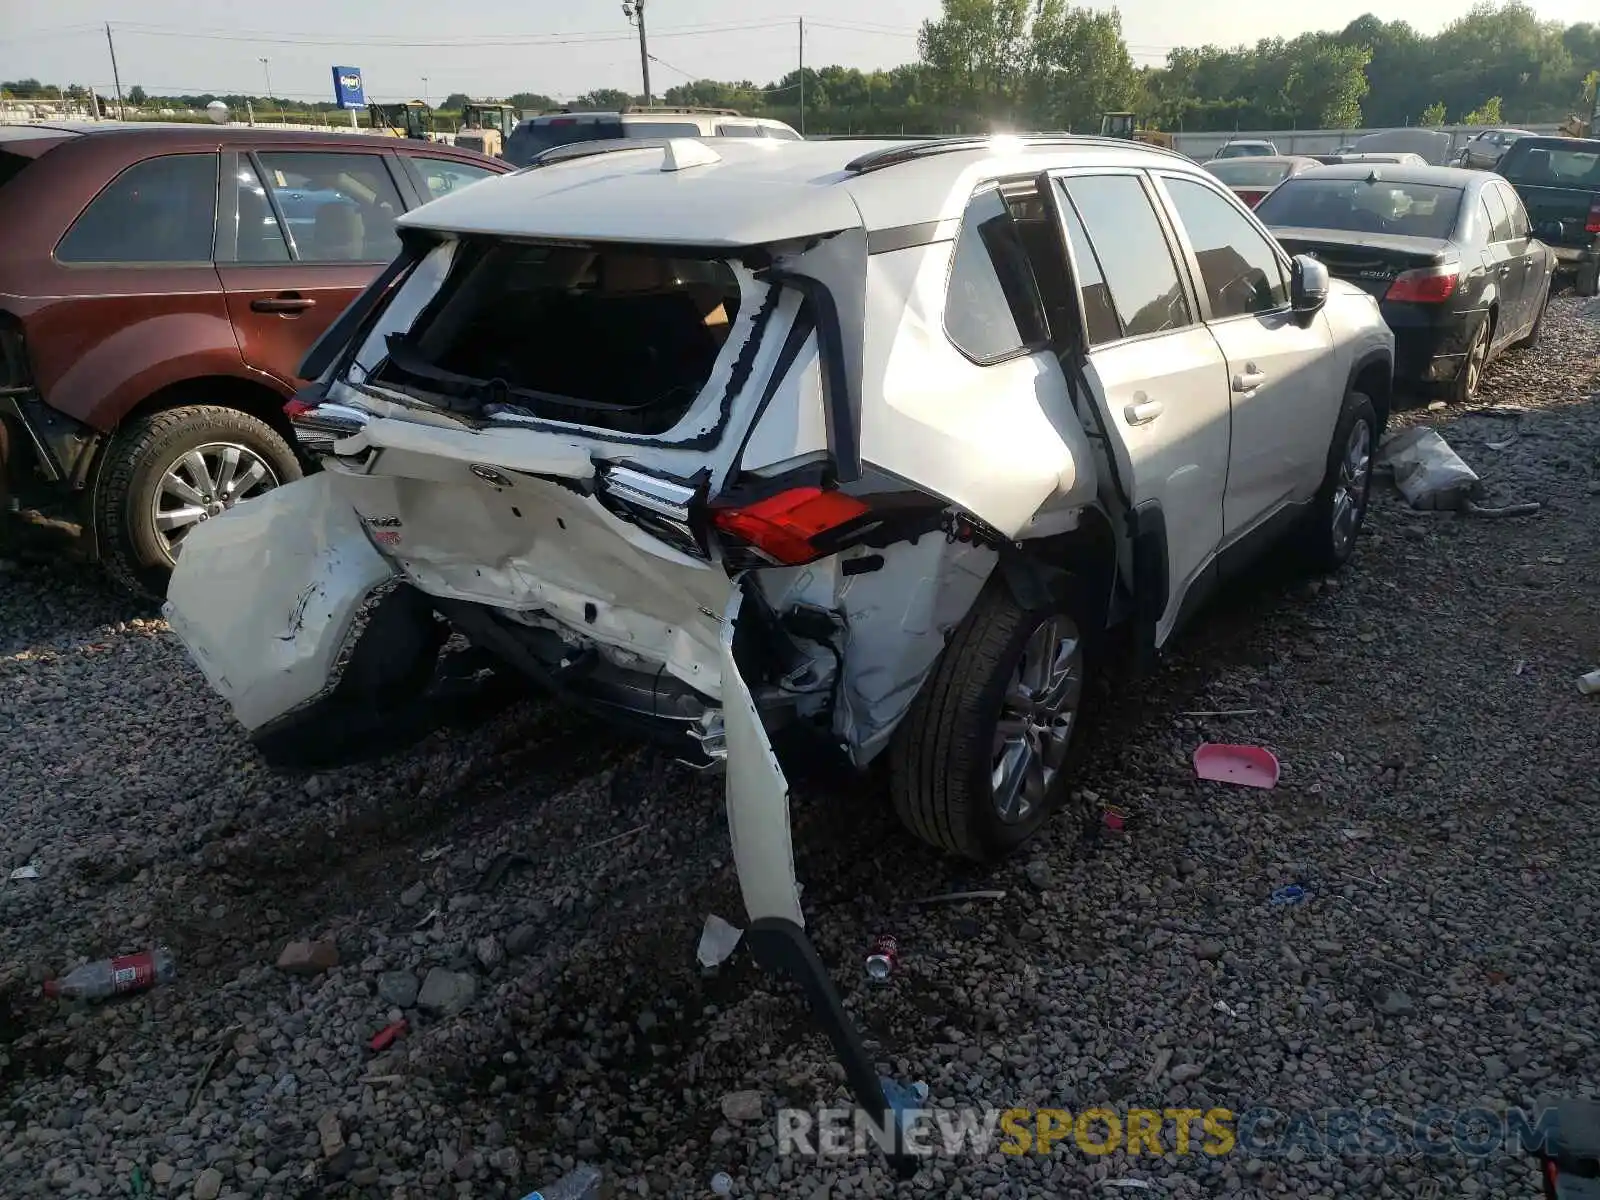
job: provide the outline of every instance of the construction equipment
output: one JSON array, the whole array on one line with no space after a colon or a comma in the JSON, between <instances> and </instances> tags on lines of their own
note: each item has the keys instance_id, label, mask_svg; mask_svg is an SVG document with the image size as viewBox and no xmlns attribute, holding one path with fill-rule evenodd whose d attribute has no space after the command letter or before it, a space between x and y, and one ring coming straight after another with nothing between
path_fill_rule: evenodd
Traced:
<instances>
[{"instance_id":1,"label":"construction equipment","mask_svg":"<svg viewBox=\"0 0 1600 1200\"><path fill-rule=\"evenodd\" d=\"M411 100L402 103L388 106L372 103L368 105L370 125L373 132L412 140L437 141L434 130L433 109L422 100Z\"/></svg>"},{"instance_id":2,"label":"construction equipment","mask_svg":"<svg viewBox=\"0 0 1600 1200\"><path fill-rule=\"evenodd\" d=\"M1158 130L1138 127L1135 114L1128 112L1109 112L1102 115L1101 136L1125 139L1172 150L1174 142L1171 134Z\"/></svg>"},{"instance_id":3,"label":"construction equipment","mask_svg":"<svg viewBox=\"0 0 1600 1200\"><path fill-rule=\"evenodd\" d=\"M520 112L508 104L489 102L467 102L462 108L455 144L495 158L505 158L505 146L520 118Z\"/></svg>"},{"instance_id":4,"label":"construction equipment","mask_svg":"<svg viewBox=\"0 0 1600 1200\"><path fill-rule=\"evenodd\" d=\"M1570 115L1566 121L1559 125L1559 132L1566 136L1577 138L1589 138L1592 134L1593 122L1584 119L1575 115Z\"/></svg>"}]
</instances>

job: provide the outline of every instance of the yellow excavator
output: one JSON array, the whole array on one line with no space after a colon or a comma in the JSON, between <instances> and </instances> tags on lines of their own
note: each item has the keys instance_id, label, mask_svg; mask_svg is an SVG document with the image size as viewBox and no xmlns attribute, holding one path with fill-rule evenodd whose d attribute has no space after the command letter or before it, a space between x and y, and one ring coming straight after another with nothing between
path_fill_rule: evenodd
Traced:
<instances>
[{"instance_id":1,"label":"yellow excavator","mask_svg":"<svg viewBox=\"0 0 1600 1200\"><path fill-rule=\"evenodd\" d=\"M520 112L509 104L490 102L468 102L462 106L459 126L454 145L477 151L491 157L504 158L504 148L520 118Z\"/></svg>"},{"instance_id":2,"label":"yellow excavator","mask_svg":"<svg viewBox=\"0 0 1600 1200\"><path fill-rule=\"evenodd\" d=\"M1174 141L1171 134L1158 130L1138 127L1135 114L1128 112L1110 112L1102 115L1100 136L1125 139L1169 149L1173 149Z\"/></svg>"},{"instance_id":3,"label":"yellow excavator","mask_svg":"<svg viewBox=\"0 0 1600 1200\"><path fill-rule=\"evenodd\" d=\"M389 106L372 103L368 105L370 128L375 133L415 140L436 141L432 108L421 100L412 100Z\"/></svg>"}]
</instances>

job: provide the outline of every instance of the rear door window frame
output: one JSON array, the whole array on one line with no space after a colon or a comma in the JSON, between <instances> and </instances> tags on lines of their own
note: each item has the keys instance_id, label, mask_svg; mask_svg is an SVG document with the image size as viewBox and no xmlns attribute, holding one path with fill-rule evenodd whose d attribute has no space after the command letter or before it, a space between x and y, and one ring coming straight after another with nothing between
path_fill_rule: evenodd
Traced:
<instances>
[{"instance_id":1,"label":"rear door window frame","mask_svg":"<svg viewBox=\"0 0 1600 1200\"><path fill-rule=\"evenodd\" d=\"M214 256L216 262L247 267L298 265L310 267L345 266L356 264L386 263L390 259L320 260L303 258L264 165L260 160L260 153L322 153L363 154L382 161L401 203L399 216L420 206L421 201L409 167L402 165L390 149L339 145L250 145L225 149L219 180L219 191ZM284 235L291 256L287 261L267 262L240 261L238 257L239 214L237 178L240 160L250 163L265 188L267 201Z\"/></svg>"}]
</instances>

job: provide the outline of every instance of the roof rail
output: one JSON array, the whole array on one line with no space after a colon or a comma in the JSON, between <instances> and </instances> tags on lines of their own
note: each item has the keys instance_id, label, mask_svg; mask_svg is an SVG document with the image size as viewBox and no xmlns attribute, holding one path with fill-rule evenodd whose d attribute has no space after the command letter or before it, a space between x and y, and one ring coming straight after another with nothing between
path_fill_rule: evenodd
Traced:
<instances>
[{"instance_id":1,"label":"roof rail","mask_svg":"<svg viewBox=\"0 0 1600 1200\"><path fill-rule=\"evenodd\" d=\"M860 174L899 165L935 155L985 148L998 138L1010 139L1029 147L1103 146L1123 149L1135 147L1154 153L1172 156L1186 162L1194 161L1180 152L1127 139L1089 135L1053 134L989 134L936 138L869 151L846 164L845 170Z\"/></svg>"},{"instance_id":2,"label":"roof rail","mask_svg":"<svg viewBox=\"0 0 1600 1200\"><path fill-rule=\"evenodd\" d=\"M633 113L689 114L730 116L737 117L742 115L738 110L727 108L692 106L658 105L636 105L628 104L619 109L622 114Z\"/></svg>"},{"instance_id":3,"label":"roof rail","mask_svg":"<svg viewBox=\"0 0 1600 1200\"><path fill-rule=\"evenodd\" d=\"M630 150L663 149L672 138L618 138L614 139L598 139L550 147L536 155L523 169L530 169L583 158Z\"/></svg>"}]
</instances>

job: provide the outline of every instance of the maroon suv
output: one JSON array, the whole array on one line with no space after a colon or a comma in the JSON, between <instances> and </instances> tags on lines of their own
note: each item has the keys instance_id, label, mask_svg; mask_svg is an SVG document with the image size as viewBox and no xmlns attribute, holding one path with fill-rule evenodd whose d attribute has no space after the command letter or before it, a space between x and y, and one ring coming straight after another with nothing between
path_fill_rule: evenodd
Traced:
<instances>
[{"instance_id":1,"label":"maroon suv","mask_svg":"<svg viewBox=\"0 0 1600 1200\"><path fill-rule=\"evenodd\" d=\"M301 474L282 406L297 388L297 364L316 338L399 251L394 218L443 193L511 169L506 163L445 145L376 137L207 126L0 126L0 499L52 509L69 500L93 550L121 582L159 596L184 535L194 524Z\"/></svg>"}]
</instances>

